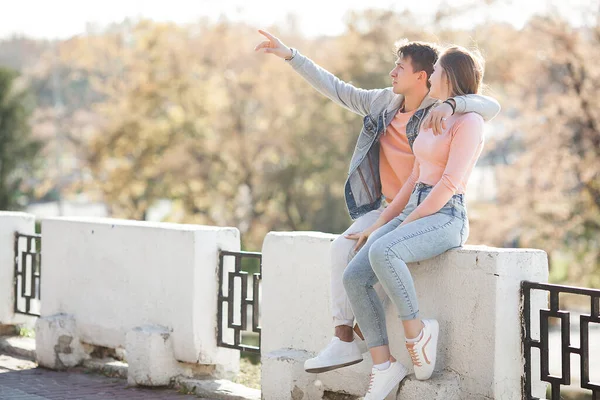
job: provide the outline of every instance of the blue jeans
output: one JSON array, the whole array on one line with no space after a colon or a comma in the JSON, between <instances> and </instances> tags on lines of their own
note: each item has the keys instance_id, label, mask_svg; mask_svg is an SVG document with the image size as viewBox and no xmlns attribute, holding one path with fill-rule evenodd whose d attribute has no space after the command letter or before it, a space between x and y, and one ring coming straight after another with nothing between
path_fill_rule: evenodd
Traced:
<instances>
[{"instance_id":1,"label":"blue jeans","mask_svg":"<svg viewBox=\"0 0 600 400\"><path fill-rule=\"evenodd\" d=\"M462 246L468 237L469 229L463 194L454 195L442 209L434 214L401 226L402 221L431 193L432 186L418 183L412 193L409 201L402 214L371 234L366 243L350 262L343 275L343 283L349 298L352 309L369 348L389 344L387 334L385 314L382 304L372 286L379 281L397 309L399 316L403 321L418 318L419 310L414 283L407 264L431 258L441 254L450 249Z\"/></svg>"}]
</instances>

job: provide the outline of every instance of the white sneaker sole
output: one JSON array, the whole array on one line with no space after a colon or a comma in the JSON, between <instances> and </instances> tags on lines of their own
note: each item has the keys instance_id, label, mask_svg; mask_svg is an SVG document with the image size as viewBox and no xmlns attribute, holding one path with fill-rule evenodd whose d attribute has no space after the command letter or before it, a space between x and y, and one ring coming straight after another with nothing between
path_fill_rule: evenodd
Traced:
<instances>
[{"instance_id":1,"label":"white sneaker sole","mask_svg":"<svg viewBox=\"0 0 600 400\"><path fill-rule=\"evenodd\" d=\"M305 371L309 373L322 373L357 364L363 361L362 357L361 359L356 359L348 361L343 361L338 364L332 365L326 365L317 367L307 368L305 366Z\"/></svg>"}]
</instances>

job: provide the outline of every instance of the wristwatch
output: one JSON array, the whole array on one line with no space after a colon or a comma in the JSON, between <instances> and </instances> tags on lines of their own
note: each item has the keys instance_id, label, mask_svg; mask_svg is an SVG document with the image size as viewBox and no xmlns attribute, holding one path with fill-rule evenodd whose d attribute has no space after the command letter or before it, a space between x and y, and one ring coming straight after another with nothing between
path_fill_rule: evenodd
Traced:
<instances>
[{"instance_id":1,"label":"wristwatch","mask_svg":"<svg viewBox=\"0 0 600 400\"><path fill-rule=\"evenodd\" d=\"M290 61L296 56L297 52L297 50L293 48L290 48L290 49L292 53L291 57L283 59L286 61Z\"/></svg>"}]
</instances>

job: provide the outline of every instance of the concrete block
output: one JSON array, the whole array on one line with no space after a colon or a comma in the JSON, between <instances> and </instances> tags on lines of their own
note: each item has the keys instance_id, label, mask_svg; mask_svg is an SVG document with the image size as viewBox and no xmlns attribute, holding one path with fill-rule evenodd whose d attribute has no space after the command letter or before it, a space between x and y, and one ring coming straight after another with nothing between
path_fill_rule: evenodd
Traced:
<instances>
[{"instance_id":1,"label":"concrete block","mask_svg":"<svg viewBox=\"0 0 600 400\"><path fill-rule=\"evenodd\" d=\"M59 314L38 319L35 326L36 357L39 365L50 369L61 370L77 366L88 357L83 348L78 334L76 322L73 316L65 314Z\"/></svg>"},{"instance_id":2,"label":"concrete block","mask_svg":"<svg viewBox=\"0 0 600 400\"><path fill-rule=\"evenodd\" d=\"M146 325L148 326L137 327L126 334L126 348L128 367L128 384L147 386L165 386L170 384L172 380L178 373L178 366L173 354L172 331L166 327Z\"/></svg>"}]
</instances>

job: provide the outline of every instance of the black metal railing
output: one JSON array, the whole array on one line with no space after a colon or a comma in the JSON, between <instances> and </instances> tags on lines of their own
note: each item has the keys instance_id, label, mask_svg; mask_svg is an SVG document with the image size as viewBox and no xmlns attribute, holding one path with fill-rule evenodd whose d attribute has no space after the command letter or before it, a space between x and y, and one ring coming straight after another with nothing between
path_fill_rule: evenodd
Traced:
<instances>
[{"instance_id":1,"label":"black metal railing","mask_svg":"<svg viewBox=\"0 0 600 400\"><path fill-rule=\"evenodd\" d=\"M600 324L600 290L573 287L525 281L521 284L523 304L522 338L525 361L524 368L523 399L530 400L540 400L531 394L532 380L532 373L540 373L541 380L550 384L551 400L561 399L561 386L571 386L571 354L579 355L581 389L591 390L592 400L600 400L600 381L596 382L590 381L590 361L589 328L590 323ZM590 305L590 313L579 315L580 327L579 333L580 343L579 347L571 346L570 329L570 312L560 309L560 294L566 294L584 296ZM556 318L560 320L561 340L561 376L551 375L549 363L549 318ZM539 309L540 325L539 341L532 339L531 312L536 310L531 310L531 293L536 290L549 294L549 309ZM539 348L540 362L540 371L532 371L532 348Z\"/></svg>"},{"instance_id":2,"label":"black metal railing","mask_svg":"<svg viewBox=\"0 0 600 400\"><path fill-rule=\"evenodd\" d=\"M15 231L14 246L14 312L16 313L34 316L40 316L39 312L41 297L41 235L37 234L22 234ZM38 309L37 313L34 309Z\"/></svg>"},{"instance_id":3,"label":"black metal railing","mask_svg":"<svg viewBox=\"0 0 600 400\"><path fill-rule=\"evenodd\" d=\"M221 251L219 257L219 277L217 346L256 353L260 353L261 330L259 324L260 305L259 300L259 288L262 275L262 254L255 252L241 252ZM257 346L243 343L243 331L248 332L248 306L252 306L251 332L257 335ZM241 269L244 259L255 259L258 263L258 273L250 273ZM235 323L234 318L236 304L235 279L240 279L241 288L239 307L239 323ZM224 339L224 317L226 318L227 328L234 330L233 343L227 343ZM234 257L234 271L229 271L225 276L225 261L226 257ZM252 275L252 297L248 298L249 280ZM224 283L227 283L227 295L224 295ZM227 314L224 316L224 306L227 302Z\"/></svg>"}]
</instances>

